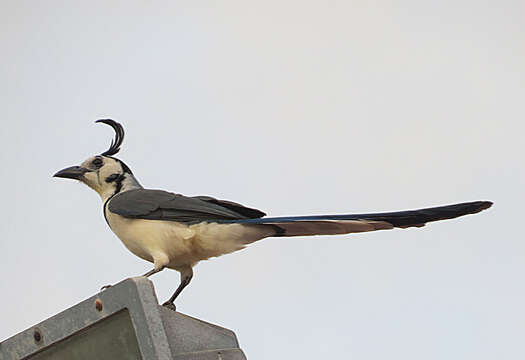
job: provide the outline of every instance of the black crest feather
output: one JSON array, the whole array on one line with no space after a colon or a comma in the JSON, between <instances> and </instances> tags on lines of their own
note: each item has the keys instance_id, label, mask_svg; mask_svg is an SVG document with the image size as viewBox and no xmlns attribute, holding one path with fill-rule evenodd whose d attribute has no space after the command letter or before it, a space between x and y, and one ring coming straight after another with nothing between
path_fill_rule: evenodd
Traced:
<instances>
[{"instance_id":1,"label":"black crest feather","mask_svg":"<svg viewBox=\"0 0 525 360\"><path fill-rule=\"evenodd\" d=\"M100 155L104 156L110 156L114 155L119 152L122 143L124 138L124 130L121 124L111 119L100 119L95 122L98 123L102 123L106 124L110 126L114 129L115 133L115 138L111 140L110 148Z\"/></svg>"}]
</instances>

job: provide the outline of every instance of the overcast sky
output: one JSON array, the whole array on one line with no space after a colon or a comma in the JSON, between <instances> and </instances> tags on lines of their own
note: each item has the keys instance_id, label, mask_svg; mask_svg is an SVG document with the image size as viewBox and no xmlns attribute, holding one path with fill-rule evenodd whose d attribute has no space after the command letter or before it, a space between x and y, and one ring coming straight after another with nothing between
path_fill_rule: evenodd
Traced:
<instances>
[{"instance_id":1,"label":"overcast sky","mask_svg":"<svg viewBox=\"0 0 525 360\"><path fill-rule=\"evenodd\" d=\"M119 157L128 164L145 187L164 189L190 195L208 195L243 203L276 216L402 210L474 200L494 200L495 206L480 214L412 229L327 237L265 239L240 252L198 264L193 281L177 301L179 311L235 330L248 359L523 359L525 327L525 241L522 230L525 176L524 161L525 38L523 31L524 1L240 1L0 1L1 5L0 132L1 187L0 268L0 339L6 338L93 295L104 285L146 272L152 266L129 252L105 224L99 195L82 184L50 177L58 170L106 150L113 135L109 127L93 124L97 118L113 118L124 124L127 134ZM160 301L166 300L179 282L179 273L169 270L152 277Z\"/></svg>"}]
</instances>

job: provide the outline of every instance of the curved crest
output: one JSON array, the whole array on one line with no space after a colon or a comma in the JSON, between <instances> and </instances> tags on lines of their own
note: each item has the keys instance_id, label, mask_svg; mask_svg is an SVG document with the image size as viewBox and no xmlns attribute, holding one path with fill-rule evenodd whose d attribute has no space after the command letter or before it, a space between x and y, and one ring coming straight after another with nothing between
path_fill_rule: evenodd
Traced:
<instances>
[{"instance_id":1,"label":"curved crest","mask_svg":"<svg viewBox=\"0 0 525 360\"><path fill-rule=\"evenodd\" d=\"M110 148L100 155L104 156L110 156L114 155L119 152L122 143L124 138L124 130L121 124L111 119L100 119L95 122L98 123L102 123L106 124L110 126L114 129L115 133L115 138L111 140Z\"/></svg>"}]
</instances>

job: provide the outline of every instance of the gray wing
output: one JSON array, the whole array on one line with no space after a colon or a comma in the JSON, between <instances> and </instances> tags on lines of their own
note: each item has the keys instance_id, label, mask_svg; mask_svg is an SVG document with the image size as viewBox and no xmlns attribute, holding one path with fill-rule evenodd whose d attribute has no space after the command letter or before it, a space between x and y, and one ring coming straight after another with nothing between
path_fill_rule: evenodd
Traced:
<instances>
[{"instance_id":1,"label":"gray wing","mask_svg":"<svg viewBox=\"0 0 525 360\"><path fill-rule=\"evenodd\" d=\"M265 216L266 214L256 209L248 208L236 203L220 200L205 196L189 197L160 190L137 189L120 193L114 196L109 202L108 207L109 211L128 218L135 218L157 220L164 220L175 221L190 224L207 221L251 219L258 218Z\"/></svg>"}]
</instances>

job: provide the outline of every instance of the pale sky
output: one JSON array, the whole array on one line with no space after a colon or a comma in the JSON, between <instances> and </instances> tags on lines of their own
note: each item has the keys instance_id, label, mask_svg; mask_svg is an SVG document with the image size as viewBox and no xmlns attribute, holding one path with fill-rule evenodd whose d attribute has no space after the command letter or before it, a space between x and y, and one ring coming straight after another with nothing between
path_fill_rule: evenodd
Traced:
<instances>
[{"instance_id":1,"label":"pale sky","mask_svg":"<svg viewBox=\"0 0 525 360\"><path fill-rule=\"evenodd\" d=\"M480 214L412 229L327 237L265 239L240 252L198 264L193 281L177 301L179 311L234 330L248 359L478 359L523 359L525 327L525 241L522 232L525 174L523 163L525 78L524 1L283 1L4 1L0 2L2 65L0 69L0 158L2 165L1 190L0 265L0 341L93 295L104 285L146 272L152 266L129 252L105 224L99 195L82 184L50 177L58 170L106 150L113 135L109 127L93 124L97 118L112 118L124 124L127 134L119 157L127 163L144 186L191 195L209 195L258 208L273 216L404 210L474 200L492 200L496 205ZM170 295L180 280L177 272L169 270L152 277L161 303Z\"/></svg>"}]
</instances>

